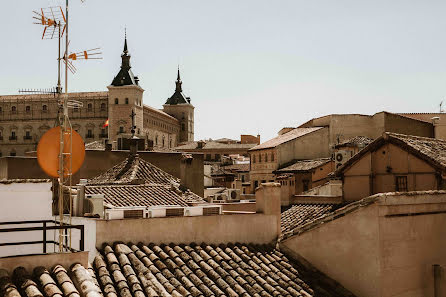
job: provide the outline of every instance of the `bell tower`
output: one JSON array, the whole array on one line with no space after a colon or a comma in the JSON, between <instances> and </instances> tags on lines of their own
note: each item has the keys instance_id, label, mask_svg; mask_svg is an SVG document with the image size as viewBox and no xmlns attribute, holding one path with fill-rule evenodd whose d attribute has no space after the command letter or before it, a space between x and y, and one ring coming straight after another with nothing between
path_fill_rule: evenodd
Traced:
<instances>
[{"instance_id":1,"label":"bell tower","mask_svg":"<svg viewBox=\"0 0 446 297\"><path fill-rule=\"evenodd\" d=\"M182 87L182 82L180 76L180 71L178 66L176 85L175 91L173 95L169 98L163 106L163 111L172 116L176 118L180 123L180 129L178 143L193 141L194 139L194 106L190 103L191 101L190 97L186 97L183 92Z\"/></svg>"},{"instance_id":2,"label":"bell tower","mask_svg":"<svg viewBox=\"0 0 446 297\"><path fill-rule=\"evenodd\" d=\"M130 58L131 57L128 51L126 34L125 36L124 49L121 55L121 66L120 70L113 80L110 86L107 87L108 89L109 122L108 133L110 141L115 141L120 137L131 138L132 121L130 115L134 113L135 131L135 135L141 135L143 130L143 94L144 90L140 87L138 77L134 75L131 69Z\"/></svg>"}]
</instances>

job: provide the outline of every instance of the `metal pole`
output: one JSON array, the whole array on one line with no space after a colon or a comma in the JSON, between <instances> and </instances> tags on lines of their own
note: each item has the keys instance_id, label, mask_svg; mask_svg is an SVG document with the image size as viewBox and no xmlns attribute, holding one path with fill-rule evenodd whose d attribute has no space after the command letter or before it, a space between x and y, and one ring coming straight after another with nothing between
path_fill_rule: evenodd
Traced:
<instances>
[{"instance_id":1,"label":"metal pole","mask_svg":"<svg viewBox=\"0 0 446 297\"><path fill-rule=\"evenodd\" d=\"M47 252L47 231L46 226L47 228L47 223L45 222L43 222L43 253L46 254Z\"/></svg>"}]
</instances>

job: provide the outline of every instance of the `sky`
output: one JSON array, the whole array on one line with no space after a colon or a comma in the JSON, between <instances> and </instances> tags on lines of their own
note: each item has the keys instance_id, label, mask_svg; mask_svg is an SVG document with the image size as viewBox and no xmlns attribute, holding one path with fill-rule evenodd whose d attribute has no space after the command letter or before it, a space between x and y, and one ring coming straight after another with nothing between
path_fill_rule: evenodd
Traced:
<instances>
[{"instance_id":1,"label":"sky","mask_svg":"<svg viewBox=\"0 0 446 297\"><path fill-rule=\"evenodd\" d=\"M78 51L98 47L102 48L103 60L76 61L77 73L69 78L69 92L104 91L119 71L124 34L126 28L133 72L140 77L140 86L145 89L144 104L159 108L174 92L177 66L180 65L184 93L192 99L191 103L195 106L195 139L228 137L239 140L241 134L261 134L262 142L275 136L282 127L295 127L312 118L334 113L352 113L371 114L382 111L397 112L438 112L440 103L446 96L446 1L382 0L369 1L355 0L254 0L123 0L70 0L70 51ZM53 87L57 79L57 40L41 40L42 26L32 24L32 11L44 7L65 4L60 0L15 0L2 3L0 55L0 95L17 94L19 89Z\"/></svg>"}]
</instances>

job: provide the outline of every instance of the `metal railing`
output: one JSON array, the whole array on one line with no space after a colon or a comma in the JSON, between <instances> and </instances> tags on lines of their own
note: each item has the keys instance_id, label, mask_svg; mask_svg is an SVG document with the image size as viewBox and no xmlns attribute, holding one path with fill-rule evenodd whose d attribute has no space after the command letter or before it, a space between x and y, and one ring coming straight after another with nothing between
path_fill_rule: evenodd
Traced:
<instances>
[{"instance_id":1,"label":"metal railing","mask_svg":"<svg viewBox=\"0 0 446 297\"><path fill-rule=\"evenodd\" d=\"M75 229L80 230L79 250L70 247L67 241L67 237L65 237L65 243L63 244L64 248L73 252L84 251L85 238L84 225L71 225L65 224L61 226L59 221L52 220L36 220L32 221L24 221L4 222L0 222L0 237L2 233L21 232L38 231L42 231L42 240L27 241L15 242L5 242L2 240L0 240L0 247L7 246L14 246L27 245L42 244L42 250L43 254L47 254L47 245L50 244L59 245L59 242L47 239L47 231L52 230L63 230L66 232L70 229ZM9 225L24 225L27 224L37 224L41 226L25 227L3 227Z\"/></svg>"}]
</instances>

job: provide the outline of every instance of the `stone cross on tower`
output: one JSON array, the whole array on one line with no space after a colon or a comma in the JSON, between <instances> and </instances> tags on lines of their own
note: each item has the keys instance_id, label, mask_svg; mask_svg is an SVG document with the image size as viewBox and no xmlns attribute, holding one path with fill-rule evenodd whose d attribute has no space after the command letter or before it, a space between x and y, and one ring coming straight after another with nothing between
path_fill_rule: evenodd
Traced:
<instances>
[{"instance_id":1,"label":"stone cross on tower","mask_svg":"<svg viewBox=\"0 0 446 297\"><path fill-rule=\"evenodd\" d=\"M132 138L136 137L135 136L135 131L136 133L135 128L136 130L135 119L136 114L134 110L133 108L130 116L132 120L132 126L131 128Z\"/></svg>"}]
</instances>

